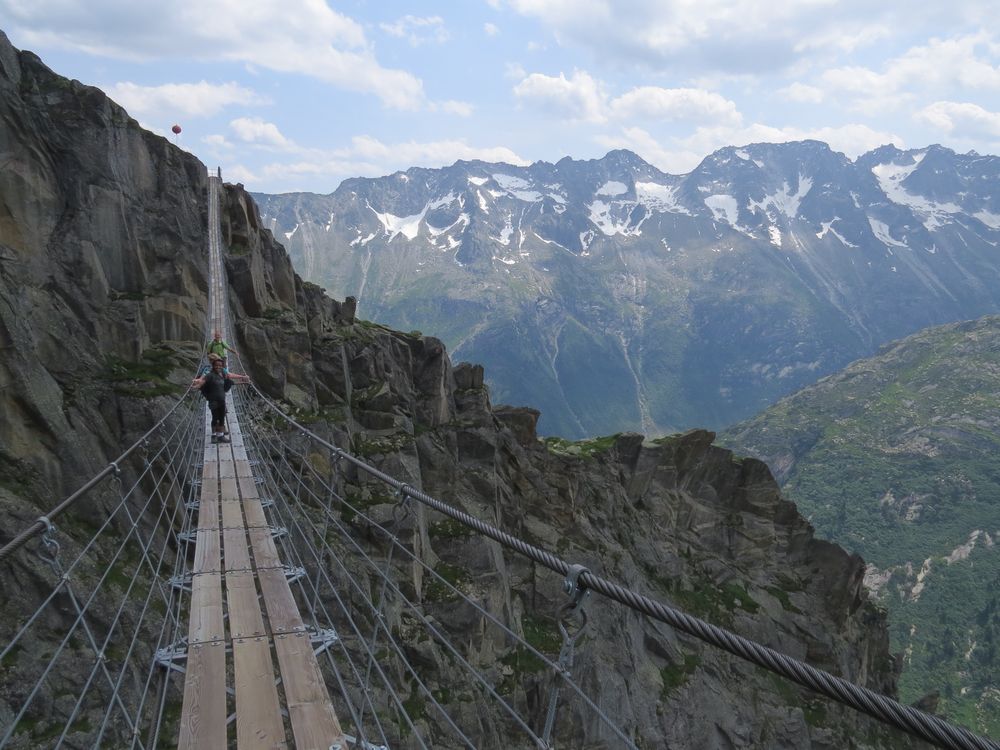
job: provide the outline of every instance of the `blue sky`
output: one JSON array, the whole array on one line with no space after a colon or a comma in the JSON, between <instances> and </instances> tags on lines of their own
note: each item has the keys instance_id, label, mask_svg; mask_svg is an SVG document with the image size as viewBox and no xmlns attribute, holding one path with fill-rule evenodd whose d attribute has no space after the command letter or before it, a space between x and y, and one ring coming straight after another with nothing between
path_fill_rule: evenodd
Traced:
<instances>
[{"instance_id":1,"label":"blue sky","mask_svg":"<svg viewBox=\"0 0 1000 750\"><path fill-rule=\"evenodd\" d=\"M120 0L0 0L0 26L17 48L34 50L55 71L104 89L146 127L166 135L174 122L182 126L179 144L256 192L333 191L344 177L385 175L412 166L441 166L472 157L513 163L599 157L612 148L628 147L668 173L686 173L710 152L725 145L817 138L852 157L883 143L913 148L938 142L962 152L1000 153L1000 36L992 3L981 0L913 2L842 0L467 0L448 2L296 0L171 0L155 3Z\"/></svg>"}]
</instances>

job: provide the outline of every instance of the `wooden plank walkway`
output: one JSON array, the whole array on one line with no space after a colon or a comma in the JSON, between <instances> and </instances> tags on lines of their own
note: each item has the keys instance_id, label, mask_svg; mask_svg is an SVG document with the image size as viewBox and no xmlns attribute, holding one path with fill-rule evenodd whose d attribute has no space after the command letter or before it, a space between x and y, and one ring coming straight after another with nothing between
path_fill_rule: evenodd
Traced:
<instances>
[{"instance_id":1,"label":"wooden plank walkway","mask_svg":"<svg viewBox=\"0 0 1000 750\"><path fill-rule=\"evenodd\" d=\"M229 421L232 443L210 444L208 420L194 559L191 570L192 591L188 635L188 653L178 748L213 750L234 746L228 727L227 709L235 709L235 746L238 750L292 748L299 750L327 750L336 743L346 748L345 736L338 721L307 630L290 587L253 476L237 418L230 401ZM227 661L233 697L227 694ZM224 627L224 604L229 626Z\"/></svg>"}]
</instances>

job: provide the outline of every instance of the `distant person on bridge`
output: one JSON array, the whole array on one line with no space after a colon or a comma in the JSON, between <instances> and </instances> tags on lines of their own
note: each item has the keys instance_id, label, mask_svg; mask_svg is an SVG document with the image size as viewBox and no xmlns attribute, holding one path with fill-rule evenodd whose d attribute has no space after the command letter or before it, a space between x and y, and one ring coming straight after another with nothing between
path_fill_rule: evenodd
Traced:
<instances>
[{"instance_id":1,"label":"distant person on bridge","mask_svg":"<svg viewBox=\"0 0 1000 750\"><path fill-rule=\"evenodd\" d=\"M236 350L229 346L221 337L220 331L216 330L212 342L209 343L207 351L209 355L215 354L222 359L224 369L227 365L227 351L237 355L240 354Z\"/></svg>"},{"instance_id":2,"label":"distant person on bridge","mask_svg":"<svg viewBox=\"0 0 1000 750\"><path fill-rule=\"evenodd\" d=\"M222 358L214 354L210 354L211 371L195 379L191 386L199 389L206 400L212 416L212 442L229 442L228 433L225 428L226 410L226 394L231 388L235 382L248 382L249 378L243 375L230 375L224 367Z\"/></svg>"}]
</instances>

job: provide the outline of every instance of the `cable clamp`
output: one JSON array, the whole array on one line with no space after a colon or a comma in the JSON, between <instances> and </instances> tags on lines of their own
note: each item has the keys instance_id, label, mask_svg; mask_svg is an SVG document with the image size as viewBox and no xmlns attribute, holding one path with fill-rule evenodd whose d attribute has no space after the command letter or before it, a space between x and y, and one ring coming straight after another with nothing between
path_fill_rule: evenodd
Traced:
<instances>
[{"instance_id":1,"label":"cable clamp","mask_svg":"<svg viewBox=\"0 0 1000 750\"><path fill-rule=\"evenodd\" d=\"M409 501L411 496L405 491L413 489L408 485L403 485L395 491L398 499L392 511L393 524L396 525L412 513L412 507Z\"/></svg>"},{"instance_id":2,"label":"cable clamp","mask_svg":"<svg viewBox=\"0 0 1000 750\"><path fill-rule=\"evenodd\" d=\"M41 537L42 548L38 553L42 560L49 564L58 576L62 571L58 560L61 548L59 543L53 536L57 528L48 517L43 515L36 519L43 524L45 528Z\"/></svg>"},{"instance_id":3,"label":"cable clamp","mask_svg":"<svg viewBox=\"0 0 1000 750\"><path fill-rule=\"evenodd\" d=\"M111 462L109 465L112 470L112 473L115 478L120 478L121 472L117 462Z\"/></svg>"},{"instance_id":4,"label":"cable clamp","mask_svg":"<svg viewBox=\"0 0 1000 750\"><path fill-rule=\"evenodd\" d=\"M589 589L582 585L579 580L582 574L591 572L588 568L579 564L573 564L570 567L566 577L563 583L563 589L566 594L571 597L571 606L575 609L579 606L585 596L589 593Z\"/></svg>"}]
</instances>

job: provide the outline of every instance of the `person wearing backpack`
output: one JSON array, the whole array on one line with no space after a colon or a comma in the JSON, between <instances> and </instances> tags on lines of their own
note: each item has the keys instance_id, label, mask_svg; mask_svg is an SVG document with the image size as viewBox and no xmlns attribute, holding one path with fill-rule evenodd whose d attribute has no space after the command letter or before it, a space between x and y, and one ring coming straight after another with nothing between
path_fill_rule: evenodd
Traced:
<instances>
[{"instance_id":1,"label":"person wearing backpack","mask_svg":"<svg viewBox=\"0 0 1000 750\"><path fill-rule=\"evenodd\" d=\"M232 352L233 354L240 355L237 351L229 346L221 337L220 331L215 330L213 339L208 346L207 353L210 355L214 354L222 359L223 367L227 368L227 352Z\"/></svg>"}]
</instances>

